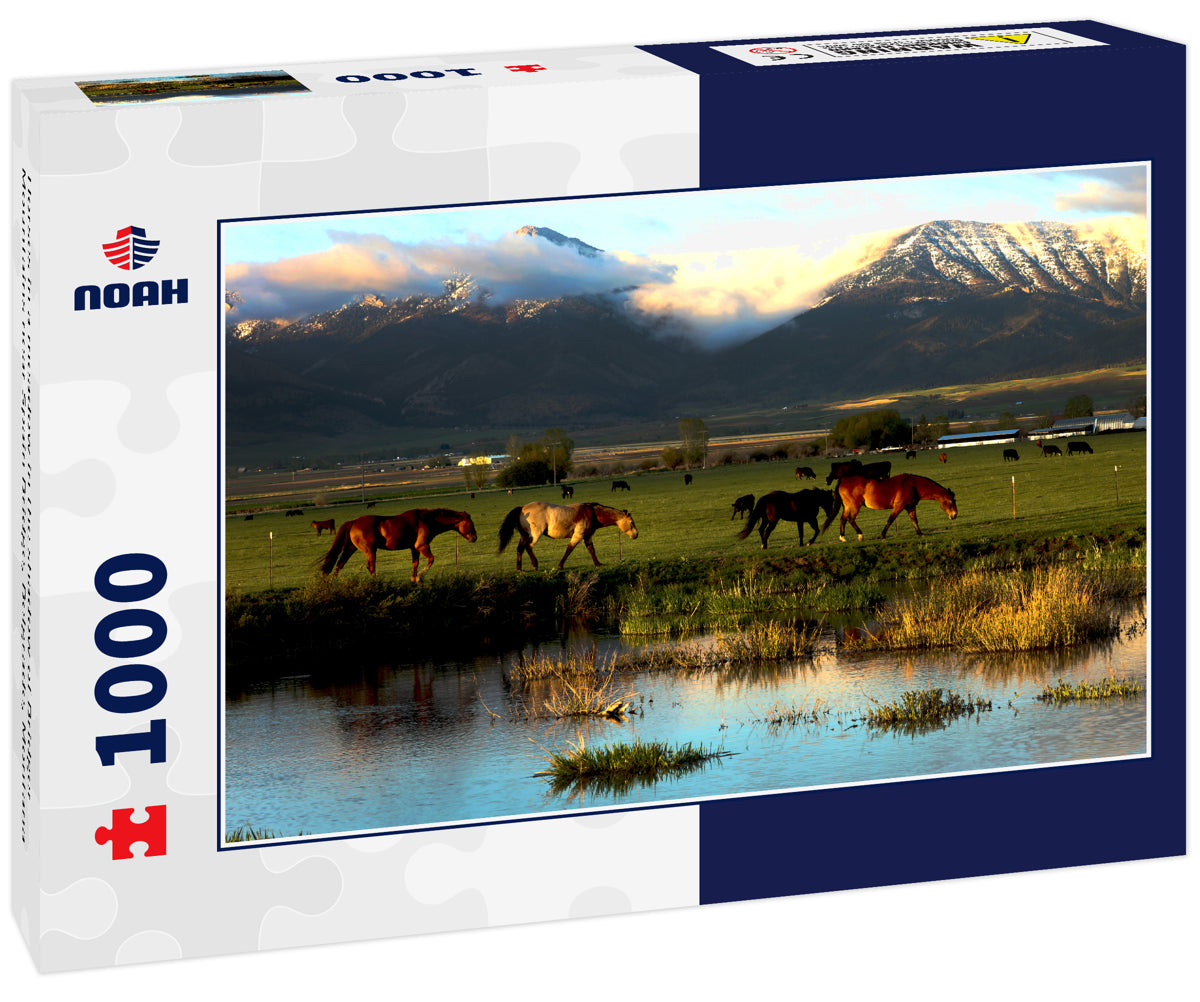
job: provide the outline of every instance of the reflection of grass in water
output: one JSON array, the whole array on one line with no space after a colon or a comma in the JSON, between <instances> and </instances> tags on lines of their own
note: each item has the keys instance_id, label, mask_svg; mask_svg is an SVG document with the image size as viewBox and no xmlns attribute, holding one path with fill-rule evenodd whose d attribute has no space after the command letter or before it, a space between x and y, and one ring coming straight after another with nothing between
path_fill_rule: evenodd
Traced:
<instances>
[{"instance_id":1,"label":"reflection of grass in water","mask_svg":"<svg viewBox=\"0 0 1200 1002\"><path fill-rule=\"evenodd\" d=\"M1098 682L1089 682L1067 683L1060 678L1055 686L1046 684L1037 699L1057 705L1074 701L1095 700L1133 697L1141 694L1143 690L1141 684L1134 680L1119 679L1109 676Z\"/></svg>"},{"instance_id":2,"label":"reflection of grass in water","mask_svg":"<svg viewBox=\"0 0 1200 1002\"><path fill-rule=\"evenodd\" d=\"M717 671L751 665L812 658L816 652L820 634L820 628L806 624L793 624L772 620L751 623L745 630L730 634L718 634L706 642L697 641L670 643L635 653L622 654L613 664L618 671L669 671L674 670Z\"/></svg>"},{"instance_id":3,"label":"reflection of grass in water","mask_svg":"<svg viewBox=\"0 0 1200 1002\"><path fill-rule=\"evenodd\" d=\"M534 653L528 656L520 655L508 674L510 682L523 686L526 692L543 683L552 685L551 693L532 710L517 697L513 714L515 718L567 717L592 716L621 720L632 708L632 700L639 694L631 691L617 693L615 682L615 657L598 658L594 646L588 653L572 650L553 654Z\"/></svg>"},{"instance_id":4,"label":"reflection of grass in water","mask_svg":"<svg viewBox=\"0 0 1200 1002\"><path fill-rule=\"evenodd\" d=\"M897 730L906 733L920 733L944 727L954 720L964 716L972 716L992 709L992 701L988 699L946 691L941 688L922 689L903 692L898 699L885 702L873 700L864 718L868 725L883 730Z\"/></svg>"},{"instance_id":5,"label":"reflection of grass in water","mask_svg":"<svg viewBox=\"0 0 1200 1002\"><path fill-rule=\"evenodd\" d=\"M1144 571L1126 566L1124 573L1099 572L1084 565L1063 565L1026 572L993 572L973 571L945 580L929 593L901 600L883 614L879 632L847 637L847 649L936 648L976 652L1005 652L1062 648L1113 636L1119 631L1119 617L1109 603L1127 599L1145 590Z\"/></svg>"},{"instance_id":6,"label":"reflection of grass in water","mask_svg":"<svg viewBox=\"0 0 1200 1002\"><path fill-rule=\"evenodd\" d=\"M624 742L600 747L589 747L580 742L564 752L549 752L546 759L547 769L534 775L549 779L551 789L556 793L567 792L622 793L638 785L646 785L701 769L707 764L733 753L725 751L716 751L689 743L672 747L665 742L644 742L639 739L631 743Z\"/></svg>"}]
</instances>

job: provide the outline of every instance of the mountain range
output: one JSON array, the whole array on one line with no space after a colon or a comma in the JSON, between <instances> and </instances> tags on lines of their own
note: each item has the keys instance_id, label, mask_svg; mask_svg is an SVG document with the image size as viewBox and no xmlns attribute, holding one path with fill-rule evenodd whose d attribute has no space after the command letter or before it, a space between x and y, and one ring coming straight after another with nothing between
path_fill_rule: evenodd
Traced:
<instances>
[{"instance_id":1,"label":"mountain range","mask_svg":"<svg viewBox=\"0 0 1200 1002\"><path fill-rule=\"evenodd\" d=\"M1057 222L1002 224L940 219L897 235L874 259L836 281L812 307L738 344L716 349L699 348L678 317L648 315L631 308L626 290L497 303L469 274L449 277L439 294L391 298L380 293L363 295L337 309L284 322L239 319L237 290L230 290L226 326L227 427L231 436L332 435L367 426L583 426L672 417L684 411L707 414L724 407L761 406L1065 372L1146 358L1146 263L1144 249L1113 233L1097 234ZM571 249L587 260L601 260L606 251L548 228L525 225L516 234Z\"/></svg>"}]
</instances>

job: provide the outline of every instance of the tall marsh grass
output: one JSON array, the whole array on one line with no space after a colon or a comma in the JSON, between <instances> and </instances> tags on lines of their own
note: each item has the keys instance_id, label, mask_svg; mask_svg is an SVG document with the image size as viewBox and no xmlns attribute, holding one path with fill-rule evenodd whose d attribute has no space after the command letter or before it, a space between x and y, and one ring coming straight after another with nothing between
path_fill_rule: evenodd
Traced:
<instances>
[{"instance_id":1,"label":"tall marsh grass","mask_svg":"<svg viewBox=\"0 0 1200 1002\"><path fill-rule=\"evenodd\" d=\"M548 778L552 789L557 792L573 789L577 792L621 793L637 785L647 785L663 779L691 772L733 753L690 743L673 746L661 741L638 740L599 747L589 747L582 742L570 746L568 751L549 751L546 757L547 769L534 775Z\"/></svg>"},{"instance_id":2,"label":"tall marsh grass","mask_svg":"<svg viewBox=\"0 0 1200 1002\"><path fill-rule=\"evenodd\" d=\"M929 592L897 600L881 613L879 628L873 633L864 630L845 641L846 648L951 649L967 652L1003 653L1039 649L1058 649L1113 636L1119 632L1119 617L1112 604L1144 591L1144 577L1134 573L1097 573L1082 561L1027 571L987 572L976 570L937 583Z\"/></svg>"}]
</instances>

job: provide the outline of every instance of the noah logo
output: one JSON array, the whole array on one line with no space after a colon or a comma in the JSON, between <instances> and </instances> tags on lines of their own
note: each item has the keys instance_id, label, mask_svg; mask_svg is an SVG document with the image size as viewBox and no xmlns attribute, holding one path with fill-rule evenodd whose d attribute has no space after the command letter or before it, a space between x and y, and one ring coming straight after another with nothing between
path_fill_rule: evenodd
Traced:
<instances>
[{"instance_id":1,"label":"noah logo","mask_svg":"<svg viewBox=\"0 0 1200 1002\"><path fill-rule=\"evenodd\" d=\"M105 257L115 266L124 270L136 270L146 265L153 259L159 248L160 241L148 239L144 228L131 225L119 230L114 241L102 245Z\"/></svg>"},{"instance_id":2,"label":"noah logo","mask_svg":"<svg viewBox=\"0 0 1200 1002\"><path fill-rule=\"evenodd\" d=\"M117 282L104 285L80 285L74 289L74 310L78 311L178 304L185 304L188 300L188 279L180 278L174 280L142 281L131 284ZM114 241L102 244L104 256L114 266L127 271L143 268L153 260L158 252L161 241L148 238L144 228L131 225L118 230Z\"/></svg>"}]
</instances>

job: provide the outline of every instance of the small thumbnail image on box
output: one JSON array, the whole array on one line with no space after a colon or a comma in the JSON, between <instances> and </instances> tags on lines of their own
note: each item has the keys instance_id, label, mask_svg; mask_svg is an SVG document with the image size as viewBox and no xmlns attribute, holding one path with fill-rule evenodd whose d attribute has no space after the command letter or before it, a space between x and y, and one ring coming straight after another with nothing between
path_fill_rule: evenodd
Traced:
<instances>
[{"instance_id":1,"label":"small thumbnail image on box","mask_svg":"<svg viewBox=\"0 0 1200 1002\"><path fill-rule=\"evenodd\" d=\"M223 73L90 81L80 82L76 84L94 104L101 105L244 97L256 97L278 94L308 92L308 88L284 71L254 71L253 72Z\"/></svg>"}]
</instances>

